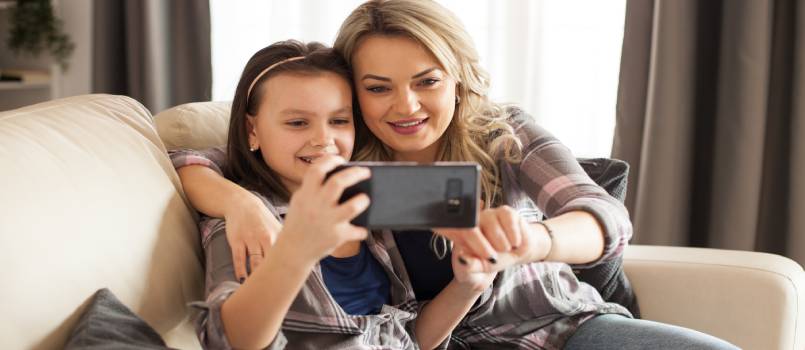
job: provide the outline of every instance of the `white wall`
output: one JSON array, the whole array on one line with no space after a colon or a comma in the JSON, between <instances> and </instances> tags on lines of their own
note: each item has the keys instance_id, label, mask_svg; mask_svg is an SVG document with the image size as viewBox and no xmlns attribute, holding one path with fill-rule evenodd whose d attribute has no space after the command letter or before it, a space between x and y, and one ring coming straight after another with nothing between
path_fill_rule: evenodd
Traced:
<instances>
[{"instance_id":1,"label":"white wall","mask_svg":"<svg viewBox=\"0 0 805 350\"><path fill-rule=\"evenodd\" d=\"M500 102L513 102L532 114L538 122L571 148L577 157L609 157L614 133L616 100L626 0L438 0L460 18L472 37L479 52L481 65L487 69L492 77L490 95L493 100ZM213 100L231 100L244 65L255 51L276 41L294 38L305 41L315 40L331 45L342 21L362 0L211 0L213 87Z\"/></svg>"},{"instance_id":2,"label":"white wall","mask_svg":"<svg viewBox=\"0 0 805 350\"><path fill-rule=\"evenodd\" d=\"M69 61L70 63L69 69L61 74L60 79L56 84L56 97L64 97L90 93L92 88L92 20L93 0L63 0L55 3L57 16L63 20L64 26L64 31L68 34L75 45L74 51Z\"/></svg>"}]
</instances>

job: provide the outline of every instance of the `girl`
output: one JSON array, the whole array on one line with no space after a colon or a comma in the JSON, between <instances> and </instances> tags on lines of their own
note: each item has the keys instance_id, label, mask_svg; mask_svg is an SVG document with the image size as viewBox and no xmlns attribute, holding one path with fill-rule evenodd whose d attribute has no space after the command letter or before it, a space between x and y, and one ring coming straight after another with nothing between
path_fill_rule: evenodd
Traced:
<instances>
[{"instance_id":1,"label":"girl","mask_svg":"<svg viewBox=\"0 0 805 350\"><path fill-rule=\"evenodd\" d=\"M259 253L266 257L246 281L236 279L226 235L226 222L219 219L206 220L202 225L207 274L206 301L200 305L203 310L198 326L200 340L206 348L367 348L375 346L394 349L433 348L442 343L494 277L495 273L469 273L464 265L456 264L455 278L432 303L420 308L390 234L367 235L366 230L350 224L350 220L369 206L368 196L361 194L339 205L338 199L345 188L369 177L368 169L353 167L325 179L326 174L351 156L355 134L350 73L341 56L317 43L305 45L294 40L274 44L256 53L246 64L233 101L227 149L230 156L227 171L230 177L252 192L277 219L283 221L281 233L271 250ZM179 156L173 159L181 164L193 160ZM413 322L419 313L423 318Z\"/></svg>"},{"instance_id":2,"label":"girl","mask_svg":"<svg viewBox=\"0 0 805 350\"><path fill-rule=\"evenodd\" d=\"M594 287L577 280L570 267L589 267L620 257L633 229L624 207L587 177L569 150L522 111L498 105L488 99L489 78L479 65L477 53L465 29L451 12L431 0L371 0L356 8L341 26L334 46L351 65L362 116L370 132L357 148L356 160L475 161L483 166L482 189L486 205L474 230L438 230L457 245L452 255L468 261L473 271L503 271L451 336L456 346L478 348L580 349L589 348L706 348L735 349L729 343L691 330L630 318L629 312L620 305L604 302ZM449 260L439 260L430 250L440 241L430 232L407 232L394 235L418 300L432 299L454 279ZM179 171L185 186L192 186L198 208L213 215L248 215L251 219L257 211L249 203L247 192L234 188L208 169L194 167ZM542 222L526 221L517 214L531 202L550 218ZM238 241L255 242L254 238L238 233ZM256 224L264 232L275 231L270 224ZM252 243L246 243L249 252L258 248Z\"/></svg>"}]
</instances>

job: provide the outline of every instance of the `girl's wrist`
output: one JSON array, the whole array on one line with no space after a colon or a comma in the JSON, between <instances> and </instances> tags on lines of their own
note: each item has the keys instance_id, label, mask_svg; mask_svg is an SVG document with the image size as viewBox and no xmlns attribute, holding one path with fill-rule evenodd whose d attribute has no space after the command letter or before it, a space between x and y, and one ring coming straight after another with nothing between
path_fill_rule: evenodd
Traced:
<instances>
[{"instance_id":1,"label":"girl's wrist","mask_svg":"<svg viewBox=\"0 0 805 350\"><path fill-rule=\"evenodd\" d=\"M488 283L463 282L454 277L452 283L457 287L457 291L467 298L473 298L477 297L492 284Z\"/></svg>"},{"instance_id":2,"label":"girl's wrist","mask_svg":"<svg viewBox=\"0 0 805 350\"><path fill-rule=\"evenodd\" d=\"M270 249L271 255L276 256L278 260L288 267L298 267L306 270L312 268L322 258L321 254L309 250L310 245L295 241L295 235L291 233L282 232L286 230L284 228L278 236L276 243Z\"/></svg>"}]
</instances>

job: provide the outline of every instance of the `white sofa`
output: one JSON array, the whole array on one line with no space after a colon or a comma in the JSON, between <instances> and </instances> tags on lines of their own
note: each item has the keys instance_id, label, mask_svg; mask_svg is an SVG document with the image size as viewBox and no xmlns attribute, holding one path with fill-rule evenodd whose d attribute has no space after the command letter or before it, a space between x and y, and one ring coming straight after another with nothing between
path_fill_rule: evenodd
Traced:
<instances>
[{"instance_id":1,"label":"white sofa","mask_svg":"<svg viewBox=\"0 0 805 350\"><path fill-rule=\"evenodd\" d=\"M106 286L161 334L169 346L184 349L199 348L190 321L193 315L186 303L202 298L203 268L194 211L188 206L176 174L166 154L166 145L170 148L182 146L203 147L224 142L228 104L211 102L183 105L153 116L136 101L123 96L88 95L62 99L0 113L0 246L4 250L0 256L0 349L44 349L61 348L92 292ZM799 264L779 256L760 253L688 248L632 246L626 252L626 270L635 288L645 318L685 326L716 335L746 349L805 350L805 273Z\"/></svg>"}]
</instances>

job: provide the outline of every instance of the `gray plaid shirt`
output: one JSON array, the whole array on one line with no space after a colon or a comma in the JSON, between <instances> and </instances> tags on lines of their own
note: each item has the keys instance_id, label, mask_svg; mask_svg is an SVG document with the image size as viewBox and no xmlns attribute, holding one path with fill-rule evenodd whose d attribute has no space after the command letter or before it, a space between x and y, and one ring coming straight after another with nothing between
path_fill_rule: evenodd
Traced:
<instances>
[{"instance_id":1,"label":"gray plaid shirt","mask_svg":"<svg viewBox=\"0 0 805 350\"><path fill-rule=\"evenodd\" d=\"M390 231L372 233L366 240L369 251L383 267L389 277L392 305L384 305L378 315L349 315L341 308L328 291L324 283L320 266L316 265L302 287L285 317L280 332L268 349L418 349L413 336L413 327L420 304L416 300L402 261ZM198 336L203 346L210 349L230 349L220 315L221 307L226 299L240 286L235 277L230 248L226 240L226 226L224 220L206 217L200 224L206 260L206 301L192 304L202 310L197 323ZM272 206L264 197L259 196L279 220L288 208L284 206Z\"/></svg>"}]
</instances>

